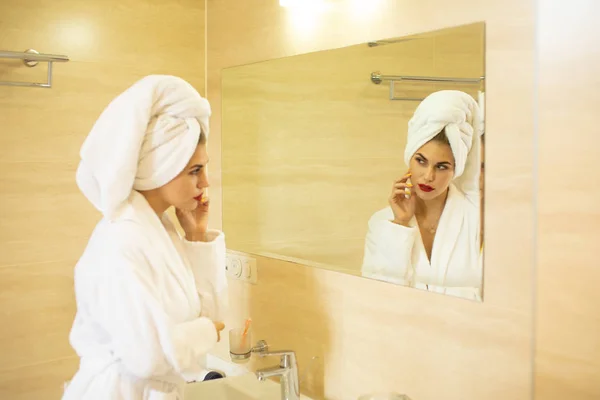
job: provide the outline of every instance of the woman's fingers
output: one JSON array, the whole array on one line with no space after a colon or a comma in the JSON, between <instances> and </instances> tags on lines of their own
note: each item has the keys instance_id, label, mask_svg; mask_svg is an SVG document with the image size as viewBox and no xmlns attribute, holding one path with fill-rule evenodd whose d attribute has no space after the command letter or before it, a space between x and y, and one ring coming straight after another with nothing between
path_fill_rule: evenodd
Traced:
<instances>
[{"instance_id":1,"label":"woman's fingers","mask_svg":"<svg viewBox=\"0 0 600 400\"><path fill-rule=\"evenodd\" d=\"M408 183L397 183L394 185L394 189L399 189L412 188L413 186L412 184Z\"/></svg>"},{"instance_id":2,"label":"woman's fingers","mask_svg":"<svg viewBox=\"0 0 600 400\"><path fill-rule=\"evenodd\" d=\"M402 178L398 179L394 182L395 184L398 183L406 183L410 178L412 174L410 173L406 173Z\"/></svg>"}]
</instances>

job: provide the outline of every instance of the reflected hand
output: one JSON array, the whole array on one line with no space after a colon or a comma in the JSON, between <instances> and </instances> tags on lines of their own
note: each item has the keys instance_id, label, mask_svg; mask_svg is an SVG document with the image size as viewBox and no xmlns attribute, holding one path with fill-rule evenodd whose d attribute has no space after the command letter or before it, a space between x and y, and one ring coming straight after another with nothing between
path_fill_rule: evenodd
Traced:
<instances>
[{"instance_id":1,"label":"reflected hand","mask_svg":"<svg viewBox=\"0 0 600 400\"><path fill-rule=\"evenodd\" d=\"M405 226L409 226L409 222L413 217L415 213L415 208L416 200L411 188L413 186L409 181L411 174L409 172L400 179L394 182L391 195L389 199L389 203L394 214L394 223Z\"/></svg>"}]
</instances>

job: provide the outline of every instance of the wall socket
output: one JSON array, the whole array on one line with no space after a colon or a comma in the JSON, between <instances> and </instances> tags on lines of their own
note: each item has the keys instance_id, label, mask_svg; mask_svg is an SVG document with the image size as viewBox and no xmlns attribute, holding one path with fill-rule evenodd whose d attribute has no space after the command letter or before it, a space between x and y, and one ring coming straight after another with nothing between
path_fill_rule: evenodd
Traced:
<instances>
[{"instance_id":1,"label":"wall socket","mask_svg":"<svg viewBox=\"0 0 600 400\"><path fill-rule=\"evenodd\" d=\"M226 257L226 270L229 278L242 281L253 284L257 284L257 274L256 259L251 257L228 251Z\"/></svg>"}]
</instances>

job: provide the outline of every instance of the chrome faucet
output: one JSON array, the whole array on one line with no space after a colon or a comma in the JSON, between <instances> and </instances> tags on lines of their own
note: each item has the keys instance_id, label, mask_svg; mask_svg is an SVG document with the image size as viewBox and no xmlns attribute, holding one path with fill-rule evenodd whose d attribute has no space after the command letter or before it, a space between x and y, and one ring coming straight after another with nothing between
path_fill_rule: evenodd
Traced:
<instances>
[{"instance_id":1,"label":"chrome faucet","mask_svg":"<svg viewBox=\"0 0 600 400\"><path fill-rule=\"evenodd\" d=\"M298 374L298 370L295 352L287 350L283 351L268 351L268 344L264 341L259 341L252 351L261 357L274 356L280 356L280 361L279 365L268 368L260 369L256 371L256 375L259 381L263 381L271 377L280 376L281 400L300 400L300 395Z\"/></svg>"}]
</instances>

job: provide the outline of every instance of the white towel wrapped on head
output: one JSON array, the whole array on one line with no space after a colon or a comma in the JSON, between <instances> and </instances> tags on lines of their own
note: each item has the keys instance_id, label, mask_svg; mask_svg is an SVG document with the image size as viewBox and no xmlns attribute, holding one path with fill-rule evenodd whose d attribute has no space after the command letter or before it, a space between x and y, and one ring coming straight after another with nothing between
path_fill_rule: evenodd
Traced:
<instances>
[{"instance_id":1,"label":"white towel wrapped on head","mask_svg":"<svg viewBox=\"0 0 600 400\"><path fill-rule=\"evenodd\" d=\"M477 188L480 169L480 148L479 137L483 129L483 120L480 109L475 99L465 92L453 90L445 90L432 93L420 103L408 125L408 134L404 157L407 166L418 149L431 140L444 129L451 147L455 160L454 184L465 193Z\"/></svg>"},{"instance_id":2,"label":"white towel wrapped on head","mask_svg":"<svg viewBox=\"0 0 600 400\"><path fill-rule=\"evenodd\" d=\"M208 135L211 110L208 101L200 96L190 84L178 77L162 75L151 75L140 80L112 101L102 113L84 143L80 152L81 160L77 172L77 184L88 200L108 218L114 217L120 207L129 197L132 190L150 190L163 186L178 175L188 163L197 146L201 131Z\"/></svg>"}]
</instances>

